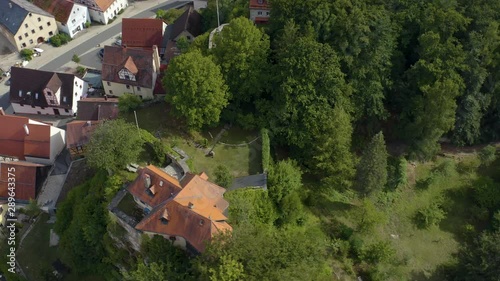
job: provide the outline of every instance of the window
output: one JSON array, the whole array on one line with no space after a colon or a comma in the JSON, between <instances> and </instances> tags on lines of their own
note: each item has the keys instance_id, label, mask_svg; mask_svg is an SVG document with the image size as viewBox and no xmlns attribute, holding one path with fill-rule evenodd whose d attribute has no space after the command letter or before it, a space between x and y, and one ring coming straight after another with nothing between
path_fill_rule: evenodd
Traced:
<instances>
[{"instance_id":1,"label":"window","mask_svg":"<svg viewBox=\"0 0 500 281\"><path fill-rule=\"evenodd\" d=\"M41 18L39 16L38 18L38 22L41 22Z\"/></svg>"},{"instance_id":2,"label":"window","mask_svg":"<svg viewBox=\"0 0 500 281\"><path fill-rule=\"evenodd\" d=\"M74 96L75 94L75 98L77 96L77 92L75 92Z\"/></svg>"},{"instance_id":3,"label":"window","mask_svg":"<svg viewBox=\"0 0 500 281\"><path fill-rule=\"evenodd\" d=\"M34 34L35 32L34 28L33 30L32 28L31 33Z\"/></svg>"},{"instance_id":4,"label":"window","mask_svg":"<svg viewBox=\"0 0 500 281\"><path fill-rule=\"evenodd\" d=\"M136 90L141 91L141 88L139 87L136 88L138 89Z\"/></svg>"},{"instance_id":5,"label":"window","mask_svg":"<svg viewBox=\"0 0 500 281\"><path fill-rule=\"evenodd\" d=\"M24 43L23 42L22 47L26 47L26 43Z\"/></svg>"},{"instance_id":6,"label":"window","mask_svg":"<svg viewBox=\"0 0 500 281\"><path fill-rule=\"evenodd\" d=\"M28 24L25 24L25 27L28 28Z\"/></svg>"},{"instance_id":7,"label":"window","mask_svg":"<svg viewBox=\"0 0 500 281\"><path fill-rule=\"evenodd\" d=\"M64 110L66 111L64 112L69 113L69 110L67 109Z\"/></svg>"},{"instance_id":8,"label":"window","mask_svg":"<svg viewBox=\"0 0 500 281\"><path fill-rule=\"evenodd\" d=\"M52 36L53 34L53 32L51 30L49 33L49 36Z\"/></svg>"},{"instance_id":9,"label":"window","mask_svg":"<svg viewBox=\"0 0 500 281\"><path fill-rule=\"evenodd\" d=\"M32 39L30 39L29 42L31 44L33 44L34 43Z\"/></svg>"},{"instance_id":10,"label":"window","mask_svg":"<svg viewBox=\"0 0 500 281\"><path fill-rule=\"evenodd\" d=\"M21 40L23 39L22 36L19 36L18 39Z\"/></svg>"},{"instance_id":11,"label":"window","mask_svg":"<svg viewBox=\"0 0 500 281\"><path fill-rule=\"evenodd\" d=\"M51 26L51 23L49 22L47 22L47 26Z\"/></svg>"},{"instance_id":12,"label":"window","mask_svg":"<svg viewBox=\"0 0 500 281\"><path fill-rule=\"evenodd\" d=\"M28 37L28 33L26 33L24 35L26 39Z\"/></svg>"},{"instance_id":13,"label":"window","mask_svg":"<svg viewBox=\"0 0 500 281\"><path fill-rule=\"evenodd\" d=\"M39 26L39 29L42 30L43 30L43 26Z\"/></svg>"},{"instance_id":14,"label":"window","mask_svg":"<svg viewBox=\"0 0 500 281\"><path fill-rule=\"evenodd\" d=\"M130 85L126 85L126 88L129 89L130 89Z\"/></svg>"},{"instance_id":15,"label":"window","mask_svg":"<svg viewBox=\"0 0 500 281\"><path fill-rule=\"evenodd\" d=\"M262 15L262 11L260 11L259 10L258 15Z\"/></svg>"},{"instance_id":16,"label":"window","mask_svg":"<svg viewBox=\"0 0 500 281\"><path fill-rule=\"evenodd\" d=\"M265 12L267 13L265 14L269 16L270 13L269 12Z\"/></svg>"},{"instance_id":17,"label":"window","mask_svg":"<svg viewBox=\"0 0 500 281\"><path fill-rule=\"evenodd\" d=\"M110 92L108 93L113 94L113 91L111 90L108 91Z\"/></svg>"},{"instance_id":18,"label":"window","mask_svg":"<svg viewBox=\"0 0 500 281\"><path fill-rule=\"evenodd\" d=\"M111 86L111 84L108 80L107 85L110 86Z\"/></svg>"}]
</instances>

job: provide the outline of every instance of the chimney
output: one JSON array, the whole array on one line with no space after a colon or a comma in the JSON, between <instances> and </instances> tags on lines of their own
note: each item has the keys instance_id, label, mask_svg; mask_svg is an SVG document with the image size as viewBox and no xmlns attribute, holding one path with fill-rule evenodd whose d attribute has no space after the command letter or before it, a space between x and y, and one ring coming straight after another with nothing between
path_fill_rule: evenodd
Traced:
<instances>
[{"instance_id":1,"label":"chimney","mask_svg":"<svg viewBox=\"0 0 500 281\"><path fill-rule=\"evenodd\" d=\"M151 186L151 179L149 175L147 174L145 174L145 187L148 188Z\"/></svg>"},{"instance_id":2,"label":"chimney","mask_svg":"<svg viewBox=\"0 0 500 281\"><path fill-rule=\"evenodd\" d=\"M188 208L191 209L195 208L194 207L194 204L191 202L188 203Z\"/></svg>"},{"instance_id":3,"label":"chimney","mask_svg":"<svg viewBox=\"0 0 500 281\"><path fill-rule=\"evenodd\" d=\"M1 106L0 108L0 116L5 116L6 115L5 112Z\"/></svg>"}]
</instances>

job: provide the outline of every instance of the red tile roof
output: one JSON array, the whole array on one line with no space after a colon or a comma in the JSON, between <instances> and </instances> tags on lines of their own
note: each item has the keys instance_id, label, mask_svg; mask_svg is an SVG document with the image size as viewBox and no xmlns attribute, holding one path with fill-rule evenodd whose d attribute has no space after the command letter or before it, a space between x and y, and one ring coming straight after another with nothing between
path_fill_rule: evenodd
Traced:
<instances>
[{"instance_id":1,"label":"red tile roof","mask_svg":"<svg viewBox=\"0 0 500 281\"><path fill-rule=\"evenodd\" d=\"M103 98L85 98L78 101L77 120L107 120L116 119L119 113L118 106L118 98L107 98L107 100Z\"/></svg>"},{"instance_id":2,"label":"red tile roof","mask_svg":"<svg viewBox=\"0 0 500 281\"><path fill-rule=\"evenodd\" d=\"M249 7L251 9L269 9L270 7L270 6L267 0L250 0Z\"/></svg>"},{"instance_id":3,"label":"red tile roof","mask_svg":"<svg viewBox=\"0 0 500 281\"><path fill-rule=\"evenodd\" d=\"M25 160L25 156L32 156L42 158L50 158L50 140L51 136L50 132L51 126L49 125L30 124L29 118L16 116L0 115L0 142L0 155L15 157L21 160ZM25 124L30 134L26 135Z\"/></svg>"},{"instance_id":4,"label":"red tile roof","mask_svg":"<svg viewBox=\"0 0 500 281\"><path fill-rule=\"evenodd\" d=\"M146 19L124 18L122 21L122 45L129 47L152 48L153 45L161 46L163 38L163 21L160 19Z\"/></svg>"},{"instance_id":5,"label":"red tile roof","mask_svg":"<svg viewBox=\"0 0 500 281\"><path fill-rule=\"evenodd\" d=\"M112 4L115 0L95 0L95 1L97 5L102 11L106 11Z\"/></svg>"},{"instance_id":6,"label":"red tile roof","mask_svg":"<svg viewBox=\"0 0 500 281\"><path fill-rule=\"evenodd\" d=\"M64 0L33 0L33 4L39 7L55 17L56 21L64 23L67 23L73 7L74 3L70 1Z\"/></svg>"},{"instance_id":7,"label":"red tile roof","mask_svg":"<svg viewBox=\"0 0 500 281\"><path fill-rule=\"evenodd\" d=\"M157 177L164 173L153 166L149 166L140 172L140 175L129 189L133 195L154 208L151 213L136 225L136 229L143 231L173 236L181 236L187 240L198 252L202 252L205 248L205 242L210 241L212 237L222 231L232 231L231 226L226 222L227 218L223 213L227 208L229 204L223 197L225 189L207 181L207 176L203 173L199 175L191 174L187 174L180 183L171 177L167 179L178 185L176 191L169 194L159 194L163 190L158 190ZM147 192L144 183L145 180L144 171L157 171L156 175L148 173L151 178L151 186L155 187L156 194L152 195ZM158 200L152 198L158 197Z\"/></svg>"},{"instance_id":8,"label":"red tile roof","mask_svg":"<svg viewBox=\"0 0 500 281\"><path fill-rule=\"evenodd\" d=\"M18 200L24 200L35 199L37 195L37 167L45 167L42 165L21 161L17 161L13 162L0 162L0 198L9 198L9 193L8 186L9 178L15 178L15 198Z\"/></svg>"},{"instance_id":9,"label":"red tile roof","mask_svg":"<svg viewBox=\"0 0 500 281\"><path fill-rule=\"evenodd\" d=\"M68 149L80 146L86 145L89 141L92 134L97 127L100 122L98 121L73 121L66 124L66 146Z\"/></svg>"},{"instance_id":10,"label":"red tile roof","mask_svg":"<svg viewBox=\"0 0 500 281\"><path fill-rule=\"evenodd\" d=\"M151 89L155 85L152 86L154 69L153 56L153 50L140 49L120 47L121 46L105 46L102 67L102 81L109 81L117 83L125 83L129 85L142 87ZM119 79L119 71L125 68L131 67L130 60L132 60L137 70L136 81L126 80Z\"/></svg>"}]
</instances>

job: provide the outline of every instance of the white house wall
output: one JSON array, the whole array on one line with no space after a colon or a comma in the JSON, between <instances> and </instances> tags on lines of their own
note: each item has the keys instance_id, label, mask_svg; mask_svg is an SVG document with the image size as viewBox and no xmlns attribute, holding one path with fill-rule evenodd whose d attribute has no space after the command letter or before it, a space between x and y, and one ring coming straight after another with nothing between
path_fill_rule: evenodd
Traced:
<instances>
[{"instance_id":1,"label":"white house wall","mask_svg":"<svg viewBox=\"0 0 500 281\"><path fill-rule=\"evenodd\" d=\"M118 13L121 9L125 9L128 5L128 1L126 0L115 0L111 6L105 11L99 11L97 7L95 8L90 8L89 6L89 11L90 17L93 21L98 22L105 24L109 24L107 23L116 16L118 15Z\"/></svg>"},{"instance_id":2,"label":"white house wall","mask_svg":"<svg viewBox=\"0 0 500 281\"><path fill-rule=\"evenodd\" d=\"M121 96L126 93L130 93L135 95L140 96L144 99L152 99L153 97L153 89L141 87L134 86L130 85L128 89L126 84L124 84L106 81L103 80L103 85L105 90L105 94L115 96Z\"/></svg>"},{"instance_id":3,"label":"white house wall","mask_svg":"<svg viewBox=\"0 0 500 281\"><path fill-rule=\"evenodd\" d=\"M256 16L257 17L264 18L269 18L270 16L270 10L268 9L250 9L250 20L255 21Z\"/></svg>"},{"instance_id":4,"label":"white house wall","mask_svg":"<svg viewBox=\"0 0 500 281\"><path fill-rule=\"evenodd\" d=\"M16 48L19 50L27 48L32 48L37 46L38 42L37 43L38 38L42 37L45 41L54 35L58 34L58 27L56 22L54 18L34 13L29 13L24 20L14 37L15 43Z\"/></svg>"},{"instance_id":5,"label":"white house wall","mask_svg":"<svg viewBox=\"0 0 500 281\"><path fill-rule=\"evenodd\" d=\"M51 134L50 141L50 158L51 162L54 162L57 156L62 151L65 146L65 131L56 127L52 126L51 125L50 134Z\"/></svg>"},{"instance_id":6,"label":"white house wall","mask_svg":"<svg viewBox=\"0 0 500 281\"><path fill-rule=\"evenodd\" d=\"M70 16L65 24L66 25L58 24L58 26L61 26L60 31L68 34L72 39L79 31L84 30L86 22L90 22L90 15L87 7L79 4L74 3Z\"/></svg>"},{"instance_id":7,"label":"white house wall","mask_svg":"<svg viewBox=\"0 0 500 281\"><path fill-rule=\"evenodd\" d=\"M74 94L72 108L72 112L75 113L77 112L78 104L78 100L82 99L84 93L87 93L88 87L88 83L85 81L75 76L74 79Z\"/></svg>"},{"instance_id":8,"label":"white house wall","mask_svg":"<svg viewBox=\"0 0 500 281\"><path fill-rule=\"evenodd\" d=\"M52 115L56 115L54 109L58 110L61 116L71 116L75 113L72 109L68 109L67 112L64 108L48 107L44 107L44 108L37 106L32 106L24 104L23 106L17 103L12 103L13 111L16 113L27 114L31 114Z\"/></svg>"}]
</instances>

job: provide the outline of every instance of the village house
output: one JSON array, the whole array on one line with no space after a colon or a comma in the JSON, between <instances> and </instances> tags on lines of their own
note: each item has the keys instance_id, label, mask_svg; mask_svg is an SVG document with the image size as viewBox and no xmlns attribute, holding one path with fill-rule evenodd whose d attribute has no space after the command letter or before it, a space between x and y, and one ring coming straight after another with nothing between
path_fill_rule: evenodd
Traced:
<instances>
[{"instance_id":1,"label":"village house","mask_svg":"<svg viewBox=\"0 0 500 281\"><path fill-rule=\"evenodd\" d=\"M17 203L27 203L31 199L36 199L47 176L50 167L39 164L22 161L4 161L0 163L0 200L4 200L9 197L8 193L9 173L14 174L16 179L15 198Z\"/></svg>"},{"instance_id":2,"label":"village house","mask_svg":"<svg viewBox=\"0 0 500 281\"><path fill-rule=\"evenodd\" d=\"M119 111L118 108L118 98L109 98L106 96L103 98L84 98L78 101L77 120L82 120L86 121L88 120L95 121L117 119Z\"/></svg>"},{"instance_id":3,"label":"village house","mask_svg":"<svg viewBox=\"0 0 500 281\"><path fill-rule=\"evenodd\" d=\"M155 45L159 48L159 52L160 58L163 54L165 49L163 45L162 47L163 38L167 25L161 19L137 18L124 18L122 21L122 45L128 48L140 48L152 50Z\"/></svg>"},{"instance_id":4,"label":"village house","mask_svg":"<svg viewBox=\"0 0 500 281\"><path fill-rule=\"evenodd\" d=\"M85 5L78 4L68 0L33 0L33 4L34 4L50 14L54 16L57 23L58 30L67 34L72 38L80 31L86 27L86 23L90 21L90 17L88 9Z\"/></svg>"},{"instance_id":5,"label":"village house","mask_svg":"<svg viewBox=\"0 0 500 281\"><path fill-rule=\"evenodd\" d=\"M19 51L26 48L32 48L45 41L49 38L58 33L57 25L54 16L53 16L30 2L25 0L0 0L0 31L16 48Z\"/></svg>"},{"instance_id":6,"label":"village house","mask_svg":"<svg viewBox=\"0 0 500 281\"><path fill-rule=\"evenodd\" d=\"M90 17L93 21L98 22L104 24L108 24L112 19L118 15L121 10L125 9L128 5L128 0L74 0L74 2L87 6L89 10Z\"/></svg>"},{"instance_id":7,"label":"village house","mask_svg":"<svg viewBox=\"0 0 500 281\"><path fill-rule=\"evenodd\" d=\"M12 67L11 72L10 99L15 113L30 114L59 115L72 116L76 115L77 109L77 102L87 90L87 83L73 74L59 73L31 69ZM29 76L29 83L26 82Z\"/></svg>"},{"instance_id":8,"label":"village house","mask_svg":"<svg viewBox=\"0 0 500 281\"><path fill-rule=\"evenodd\" d=\"M72 159L75 159L83 157L85 152L85 148L87 144L90 140L92 134L97 127L101 122L97 121L82 121L76 120L66 124L66 146L70 153Z\"/></svg>"},{"instance_id":9,"label":"village house","mask_svg":"<svg viewBox=\"0 0 500 281\"><path fill-rule=\"evenodd\" d=\"M223 232L231 232L232 228L227 222L226 210L230 204L223 197L225 189L209 181L206 173L196 174L187 173L180 181L155 166L150 165L140 170L137 178L127 189L137 203L144 211L145 217L134 226L136 231L152 236L158 235L170 240L174 244L194 254L204 252L207 243L216 235Z\"/></svg>"},{"instance_id":10,"label":"village house","mask_svg":"<svg viewBox=\"0 0 500 281\"><path fill-rule=\"evenodd\" d=\"M102 76L103 86L107 95L112 96L120 96L126 93L130 93L145 99L153 99L153 94L160 71L160 60L157 45L150 49L141 49L118 46L105 46L102 67Z\"/></svg>"},{"instance_id":11,"label":"village house","mask_svg":"<svg viewBox=\"0 0 500 281\"><path fill-rule=\"evenodd\" d=\"M65 134L64 130L55 127L48 124L37 121L25 117L6 115L1 109L0 111L0 146L0 161L6 161L21 160L44 165L52 165L59 154L63 149L65 145Z\"/></svg>"},{"instance_id":12,"label":"village house","mask_svg":"<svg viewBox=\"0 0 500 281\"><path fill-rule=\"evenodd\" d=\"M172 58L181 54L177 46L177 41L181 38L186 38L189 42L193 42L195 38L201 34L201 23L201 16L194 8L193 4L187 4L185 10L185 12L175 20L173 24L169 25L165 34L164 39L165 53L164 58L169 62Z\"/></svg>"},{"instance_id":13,"label":"village house","mask_svg":"<svg viewBox=\"0 0 500 281\"><path fill-rule=\"evenodd\" d=\"M268 0L250 0L249 6L250 14L250 20L257 24L264 24L268 22L270 17L270 6L268 2Z\"/></svg>"}]
</instances>

